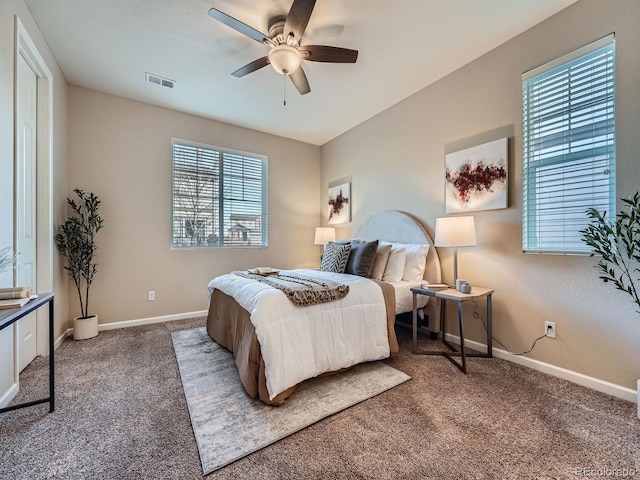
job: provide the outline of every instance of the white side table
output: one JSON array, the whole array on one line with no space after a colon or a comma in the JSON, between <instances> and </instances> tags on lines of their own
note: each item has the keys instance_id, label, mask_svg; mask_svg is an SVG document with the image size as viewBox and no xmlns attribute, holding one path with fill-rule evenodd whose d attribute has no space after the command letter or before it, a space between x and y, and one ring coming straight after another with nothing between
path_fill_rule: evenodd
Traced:
<instances>
[{"instance_id":1,"label":"white side table","mask_svg":"<svg viewBox=\"0 0 640 480\"><path fill-rule=\"evenodd\" d=\"M466 363L466 357L475 357L492 358L492 295L495 290L473 286L471 293L466 294L451 288L437 291L433 291L421 288L412 288L413 298L413 316L412 329L413 337L412 350L413 354L430 355L437 355L446 357L464 373L467 374ZM417 344L417 295L425 295L440 300L440 316L442 340L449 351L418 351ZM487 338L487 353L466 353L464 341L463 318L463 303L469 301L475 301L482 298L486 298ZM457 303L460 340L460 351L446 340L445 324L446 302L453 302ZM461 357L461 363L455 360L456 355Z\"/></svg>"}]
</instances>

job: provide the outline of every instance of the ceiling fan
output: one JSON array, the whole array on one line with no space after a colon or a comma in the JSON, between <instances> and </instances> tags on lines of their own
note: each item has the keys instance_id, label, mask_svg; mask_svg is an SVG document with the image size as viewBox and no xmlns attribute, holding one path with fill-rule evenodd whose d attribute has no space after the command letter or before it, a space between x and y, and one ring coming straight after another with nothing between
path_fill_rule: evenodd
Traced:
<instances>
[{"instance_id":1,"label":"ceiling fan","mask_svg":"<svg viewBox=\"0 0 640 480\"><path fill-rule=\"evenodd\" d=\"M269 64L279 73L289 77L301 95L311 92L307 78L301 65L302 60L336 63L356 63L358 51L339 47L316 45L300 45L301 40L312 13L316 0L294 0L287 16L279 16L272 18L269 22L268 36L215 8L211 8L208 13L212 17L248 37L266 45L270 48L268 55L258 59L244 66L231 74L236 77L241 77L264 67Z\"/></svg>"}]
</instances>

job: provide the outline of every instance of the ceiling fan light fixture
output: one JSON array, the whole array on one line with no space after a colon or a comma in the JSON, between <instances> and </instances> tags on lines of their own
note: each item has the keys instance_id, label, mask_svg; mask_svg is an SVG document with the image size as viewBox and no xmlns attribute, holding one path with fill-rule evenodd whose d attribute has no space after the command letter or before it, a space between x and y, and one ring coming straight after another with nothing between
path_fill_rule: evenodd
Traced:
<instances>
[{"instance_id":1,"label":"ceiling fan light fixture","mask_svg":"<svg viewBox=\"0 0 640 480\"><path fill-rule=\"evenodd\" d=\"M277 72L284 75L290 75L296 72L302 63L302 54L295 48L286 44L282 44L272 48L269 53L268 57L270 63Z\"/></svg>"}]
</instances>

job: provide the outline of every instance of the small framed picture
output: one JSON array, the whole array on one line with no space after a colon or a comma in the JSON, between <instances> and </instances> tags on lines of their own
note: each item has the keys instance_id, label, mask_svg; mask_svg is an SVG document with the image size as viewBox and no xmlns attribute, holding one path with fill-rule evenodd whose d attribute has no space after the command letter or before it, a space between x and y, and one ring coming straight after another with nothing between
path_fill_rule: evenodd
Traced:
<instances>
[{"instance_id":1,"label":"small framed picture","mask_svg":"<svg viewBox=\"0 0 640 480\"><path fill-rule=\"evenodd\" d=\"M336 224L347 223L351 221L350 190L350 183L346 183L328 188L328 224Z\"/></svg>"}]
</instances>

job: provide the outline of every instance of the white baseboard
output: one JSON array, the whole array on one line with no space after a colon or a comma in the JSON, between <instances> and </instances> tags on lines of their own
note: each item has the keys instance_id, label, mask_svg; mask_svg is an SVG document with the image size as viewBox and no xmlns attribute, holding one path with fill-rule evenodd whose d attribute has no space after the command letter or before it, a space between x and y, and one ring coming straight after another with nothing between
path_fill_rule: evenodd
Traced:
<instances>
[{"instance_id":1,"label":"white baseboard","mask_svg":"<svg viewBox=\"0 0 640 480\"><path fill-rule=\"evenodd\" d=\"M126 328L131 327L165 322L204 316L207 316L207 310L199 311L176 314L123 321L99 324L98 329L99 331L103 331L121 328ZM68 328L58 339L55 344L56 350L65 338L73 336L73 328Z\"/></svg>"},{"instance_id":2,"label":"white baseboard","mask_svg":"<svg viewBox=\"0 0 640 480\"><path fill-rule=\"evenodd\" d=\"M73 334L73 329L68 329L65 331L55 340L54 345L54 350L57 350L65 339Z\"/></svg>"},{"instance_id":3,"label":"white baseboard","mask_svg":"<svg viewBox=\"0 0 640 480\"><path fill-rule=\"evenodd\" d=\"M499 358L543 372L569 381L634 403L638 403L638 392L635 390L592 377L537 360L522 356L513 355L502 349L493 347L492 350L495 357ZM475 341L465 340L465 345L472 349L486 353L487 349L486 345ZM447 341L460 345L460 340L458 336L447 334L446 337Z\"/></svg>"},{"instance_id":4,"label":"white baseboard","mask_svg":"<svg viewBox=\"0 0 640 480\"><path fill-rule=\"evenodd\" d=\"M1 398L0 396L0 408L4 408L4 407L8 406L11 401L17 394L19 390L19 387L17 383L14 383L5 393Z\"/></svg>"},{"instance_id":5,"label":"white baseboard","mask_svg":"<svg viewBox=\"0 0 640 480\"><path fill-rule=\"evenodd\" d=\"M99 331L102 331L114 329L131 327L165 322L190 318L206 316L208 311L204 310L203 311L199 311L176 314L138 319L109 323L99 324Z\"/></svg>"}]
</instances>

